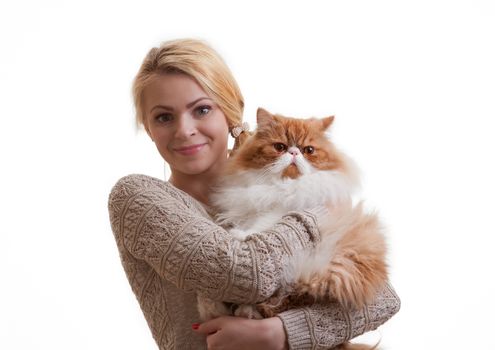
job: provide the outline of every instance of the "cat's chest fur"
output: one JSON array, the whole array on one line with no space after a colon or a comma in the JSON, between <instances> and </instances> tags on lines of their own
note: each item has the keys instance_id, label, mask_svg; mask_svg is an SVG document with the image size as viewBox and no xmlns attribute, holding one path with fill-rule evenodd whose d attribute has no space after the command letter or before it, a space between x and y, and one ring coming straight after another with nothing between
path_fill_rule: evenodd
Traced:
<instances>
[{"instance_id":1,"label":"cat's chest fur","mask_svg":"<svg viewBox=\"0 0 495 350\"><path fill-rule=\"evenodd\" d=\"M270 228L286 214L291 211L301 211L324 205L333 204L350 199L353 186L349 179L338 171L316 171L310 174L303 175L295 179L264 176L262 172L252 170L227 176L212 197L212 203L220 212L217 218L218 222L226 227L231 227L231 233L242 239L253 233L259 232Z\"/></svg>"}]
</instances>

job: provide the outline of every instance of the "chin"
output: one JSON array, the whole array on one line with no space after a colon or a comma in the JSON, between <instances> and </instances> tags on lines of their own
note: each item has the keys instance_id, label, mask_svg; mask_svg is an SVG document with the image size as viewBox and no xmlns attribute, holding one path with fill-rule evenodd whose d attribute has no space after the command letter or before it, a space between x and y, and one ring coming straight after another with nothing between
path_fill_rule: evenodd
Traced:
<instances>
[{"instance_id":1,"label":"chin","mask_svg":"<svg viewBox=\"0 0 495 350\"><path fill-rule=\"evenodd\" d=\"M207 164L197 164L195 165L187 166L180 169L182 173L189 175L199 175L205 173L210 169L211 169L211 165Z\"/></svg>"}]
</instances>

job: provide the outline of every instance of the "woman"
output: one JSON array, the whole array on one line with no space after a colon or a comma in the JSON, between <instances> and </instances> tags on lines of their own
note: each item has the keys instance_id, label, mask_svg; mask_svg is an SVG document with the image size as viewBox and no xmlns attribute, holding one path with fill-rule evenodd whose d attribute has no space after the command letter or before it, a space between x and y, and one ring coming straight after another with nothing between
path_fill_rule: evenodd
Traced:
<instances>
[{"instance_id":1,"label":"woman","mask_svg":"<svg viewBox=\"0 0 495 350\"><path fill-rule=\"evenodd\" d=\"M146 57L134 81L133 90L137 122L143 126L165 161L170 165L171 175L168 182L141 175L131 175L123 178L113 187L109 200L110 219L124 269L156 341L160 349L300 349L329 348L379 326L399 310L400 301L389 286L376 296L376 303L362 310L346 312L337 304L317 304L284 312L275 317L261 320L251 320L233 317L221 317L198 325L196 294L200 294L211 299L234 303L257 303L270 297L279 287L283 259L294 251L314 245L321 237L317 229L318 216L325 214L315 210L287 215L268 232L252 235L244 242L237 241L211 221L208 192L228 158L227 140L229 132L239 135L243 109L243 97L227 66L213 49L198 40L175 40L152 49Z\"/></svg>"}]
</instances>

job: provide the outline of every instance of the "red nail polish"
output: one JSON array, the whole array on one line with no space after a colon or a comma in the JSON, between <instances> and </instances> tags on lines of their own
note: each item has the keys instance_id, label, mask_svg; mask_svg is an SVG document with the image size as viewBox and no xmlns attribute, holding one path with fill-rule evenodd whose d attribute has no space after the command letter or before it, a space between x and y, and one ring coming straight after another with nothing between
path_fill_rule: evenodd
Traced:
<instances>
[{"instance_id":1,"label":"red nail polish","mask_svg":"<svg viewBox=\"0 0 495 350\"><path fill-rule=\"evenodd\" d=\"M197 330L199 328L200 324L196 323L193 323L192 325L192 329Z\"/></svg>"}]
</instances>

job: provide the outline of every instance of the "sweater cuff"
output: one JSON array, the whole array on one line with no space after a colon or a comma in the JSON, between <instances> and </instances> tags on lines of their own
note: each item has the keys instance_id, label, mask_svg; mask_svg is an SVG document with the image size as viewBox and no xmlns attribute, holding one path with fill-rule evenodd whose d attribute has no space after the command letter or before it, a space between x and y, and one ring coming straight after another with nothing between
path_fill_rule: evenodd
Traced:
<instances>
[{"instance_id":1,"label":"sweater cuff","mask_svg":"<svg viewBox=\"0 0 495 350\"><path fill-rule=\"evenodd\" d=\"M303 212L311 219L314 228L313 233L313 239L316 243L317 242L321 241L321 235L319 230L319 226L320 222L324 218L328 216L328 209L324 206L317 206Z\"/></svg>"},{"instance_id":2,"label":"sweater cuff","mask_svg":"<svg viewBox=\"0 0 495 350\"><path fill-rule=\"evenodd\" d=\"M288 344L290 350L301 350L312 349L313 340L312 331L309 324L308 316L303 308L296 308L298 309L288 310L277 315L282 321L287 337Z\"/></svg>"}]
</instances>

